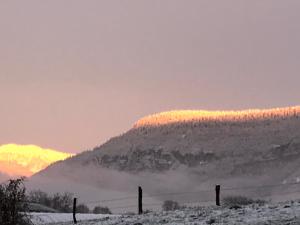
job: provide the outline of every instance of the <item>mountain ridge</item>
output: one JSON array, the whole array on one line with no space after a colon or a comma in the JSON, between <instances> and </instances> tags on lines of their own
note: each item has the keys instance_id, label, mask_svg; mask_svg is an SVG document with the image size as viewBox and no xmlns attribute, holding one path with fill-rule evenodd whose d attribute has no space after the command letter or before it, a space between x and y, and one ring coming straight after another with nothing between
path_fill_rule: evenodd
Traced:
<instances>
[{"instance_id":1,"label":"mountain ridge","mask_svg":"<svg viewBox=\"0 0 300 225\"><path fill-rule=\"evenodd\" d=\"M197 153L199 157L214 158L213 154L216 145L218 149L222 149L224 138L227 138L229 143L225 144L235 148L234 143L236 140L226 136L226 132L234 132L230 135L241 136L245 136L257 129L270 129L277 133L277 137L274 142L265 147L272 149L275 146L281 146L299 137L293 129L298 129L298 125L290 131L288 137L278 135L281 131L282 125L287 126L292 125L293 121L299 122L300 114L300 106L295 107L279 108L274 109L264 110L225 111L172 111L156 114L143 118L134 124L133 128L119 136L112 138L102 145L96 147L91 151L83 152L68 160L72 161L76 161L78 157L95 154L104 155L103 163L107 155L123 155L129 153L139 156L138 152L147 154L147 151L157 152L159 156L163 156L160 153L164 150L171 152L179 158L183 156L179 154ZM149 121L149 119L169 116L173 116L175 112L179 112L182 114L178 118L166 120L171 122L153 126L148 126L149 123L140 123L138 126L139 121ZM206 142L209 142L208 137L214 138L216 136L222 136L220 143L214 143L215 146L207 146ZM172 146L172 150L164 149L164 144L170 140L175 142ZM191 112L195 117L189 116L187 120L181 120L181 116ZM215 112L222 112L221 116L216 119ZM189 142L184 151L184 145L178 142ZM93 160L98 163L102 160L94 156ZM257 138L267 138L266 136L254 134ZM168 140L162 141L160 136L165 136ZM147 142L147 148L143 148L143 141ZM194 145L201 140L201 147ZM209 112L208 115L203 116L202 112ZM116 157L115 160L122 160L122 157ZM172 132L178 133L174 136ZM138 137L135 141L133 137ZM197 139L192 136L198 136ZM107 163L110 163L108 159Z\"/></svg>"},{"instance_id":2,"label":"mountain ridge","mask_svg":"<svg viewBox=\"0 0 300 225\"><path fill-rule=\"evenodd\" d=\"M137 186L142 184L148 187L165 191L181 191L186 188L197 189L205 189L216 183L240 183L254 185L258 183L267 185L288 182L296 182L300 177L300 107L292 107L279 110L257 119L248 116L246 120L191 120L165 124L157 126L135 126L127 132L111 139L104 144L90 151L84 152L66 160L52 165L38 173L36 177L56 177L58 173L64 178L110 189L127 190L132 190Z\"/></svg>"},{"instance_id":3,"label":"mountain ridge","mask_svg":"<svg viewBox=\"0 0 300 225\"><path fill-rule=\"evenodd\" d=\"M139 128L141 127L165 125L175 123L197 122L230 121L235 121L260 120L275 118L286 117L298 115L300 114L300 106L295 106L293 107L274 108L268 109L259 109L235 110L222 110L224 111L217 110L213 111L203 110L177 110L167 111L150 115L140 119L134 124L133 128Z\"/></svg>"},{"instance_id":4,"label":"mountain ridge","mask_svg":"<svg viewBox=\"0 0 300 225\"><path fill-rule=\"evenodd\" d=\"M45 168L52 163L56 162L60 160L63 160L72 155L72 154L57 151L50 149L44 149L40 147L33 145L23 145L11 144L8 144L0 146L0 171L11 176L30 176L35 173Z\"/></svg>"}]
</instances>

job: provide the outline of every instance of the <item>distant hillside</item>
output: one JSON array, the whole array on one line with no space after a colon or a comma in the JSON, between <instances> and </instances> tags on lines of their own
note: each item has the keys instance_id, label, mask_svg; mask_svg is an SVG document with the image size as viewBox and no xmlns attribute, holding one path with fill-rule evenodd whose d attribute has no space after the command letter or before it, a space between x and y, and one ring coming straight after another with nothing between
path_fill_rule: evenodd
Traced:
<instances>
[{"instance_id":1,"label":"distant hillside","mask_svg":"<svg viewBox=\"0 0 300 225\"><path fill-rule=\"evenodd\" d=\"M69 154L48 149L43 149L37 146L31 145L23 145L9 144L0 146L0 172L7 174L11 176L30 176L35 173L45 168L51 164L60 160L63 160L72 155Z\"/></svg>"},{"instance_id":2,"label":"distant hillside","mask_svg":"<svg viewBox=\"0 0 300 225\"><path fill-rule=\"evenodd\" d=\"M80 154L64 162L85 165L91 164L122 171L127 171L138 172L147 171L158 172L176 168L182 165L189 167L202 167L209 162L227 159L234 159L239 162L248 161L244 157L270 159L278 153L282 156L298 153L298 143L300 136L300 107L287 108L270 110L253 110L234 112L182 111L175 111L162 113L150 116L140 120L135 124L133 129L122 135L112 139L100 147L96 147L93 151ZM290 151L279 150L285 148Z\"/></svg>"},{"instance_id":3,"label":"distant hillside","mask_svg":"<svg viewBox=\"0 0 300 225\"><path fill-rule=\"evenodd\" d=\"M0 172L0 183L7 181L9 178L9 176L5 174Z\"/></svg>"},{"instance_id":4,"label":"distant hillside","mask_svg":"<svg viewBox=\"0 0 300 225\"><path fill-rule=\"evenodd\" d=\"M157 185L162 190L204 187L218 182L236 184L256 183L267 184L300 181L300 107L287 108L266 110L251 110L235 112L181 111L166 112L147 117L137 122L132 129L120 136L112 139L103 145L96 148L92 151L85 152L62 162L56 163L38 174L43 177L55 176L58 172L65 177L80 182L94 183L101 186L125 188L129 186L133 189L137 184L144 183L149 187ZM119 179L112 180L112 173L116 177L118 172L122 174ZM102 171L109 171L109 176Z\"/></svg>"}]
</instances>

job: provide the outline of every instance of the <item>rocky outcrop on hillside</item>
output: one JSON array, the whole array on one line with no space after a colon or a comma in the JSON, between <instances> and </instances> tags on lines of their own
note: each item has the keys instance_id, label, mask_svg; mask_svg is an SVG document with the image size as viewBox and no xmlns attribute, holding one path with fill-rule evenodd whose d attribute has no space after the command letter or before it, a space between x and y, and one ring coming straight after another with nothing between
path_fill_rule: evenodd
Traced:
<instances>
[{"instance_id":1,"label":"rocky outcrop on hillside","mask_svg":"<svg viewBox=\"0 0 300 225\"><path fill-rule=\"evenodd\" d=\"M162 150L155 150L152 149L143 151L139 150L135 150L126 155L114 155L104 154L101 158L95 157L96 164L106 168L119 170L122 171L135 172L142 171L161 172L172 169L175 169L181 165L188 167L195 167L212 161L217 159L214 153L207 152L189 153L182 153L178 151L165 152Z\"/></svg>"}]
</instances>

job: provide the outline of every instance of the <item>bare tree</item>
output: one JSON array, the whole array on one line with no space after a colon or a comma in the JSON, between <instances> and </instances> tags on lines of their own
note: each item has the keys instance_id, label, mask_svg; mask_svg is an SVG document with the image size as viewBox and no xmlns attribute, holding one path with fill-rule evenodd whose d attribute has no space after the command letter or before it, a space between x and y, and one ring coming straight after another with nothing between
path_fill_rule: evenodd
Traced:
<instances>
[{"instance_id":1,"label":"bare tree","mask_svg":"<svg viewBox=\"0 0 300 225\"><path fill-rule=\"evenodd\" d=\"M13 180L9 180L9 182L0 185L0 224L3 225L26 225L30 224L30 221L25 213L28 212L28 208L26 202L25 203L26 197L25 195L26 189L23 182L24 182L24 178L20 178L20 179Z\"/></svg>"},{"instance_id":2,"label":"bare tree","mask_svg":"<svg viewBox=\"0 0 300 225\"><path fill-rule=\"evenodd\" d=\"M112 214L111 210L107 207L97 206L93 209L93 213L96 214Z\"/></svg>"}]
</instances>

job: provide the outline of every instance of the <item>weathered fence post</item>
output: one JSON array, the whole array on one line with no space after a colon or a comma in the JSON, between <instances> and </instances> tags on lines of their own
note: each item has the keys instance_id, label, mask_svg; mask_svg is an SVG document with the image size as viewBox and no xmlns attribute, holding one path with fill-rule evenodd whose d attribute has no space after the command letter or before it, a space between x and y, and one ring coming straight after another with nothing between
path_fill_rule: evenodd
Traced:
<instances>
[{"instance_id":1,"label":"weathered fence post","mask_svg":"<svg viewBox=\"0 0 300 225\"><path fill-rule=\"evenodd\" d=\"M216 193L216 205L219 206L220 206L220 192L221 186L220 185L216 185L215 189Z\"/></svg>"},{"instance_id":2,"label":"weathered fence post","mask_svg":"<svg viewBox=\"0 0 300 225\"><path fill-rule=\"evenodd\" d=\"M138 192L138 214L143 214L142 199L142 194L143 196L142 191L142 189L139 185Z\"/></svg>"},{"instance_id":3,"label":"weathered fence post","mask_svg":"<svg viewBox=\"0 0 300 225\"><path fill-rule=\"evenodd\" d=\"M76 210L77 198L74 198L73 205L73 220L74 224L77 224L76 215Z\"/></svg>"}]
</instances>

